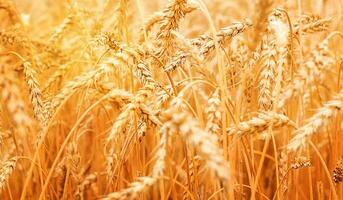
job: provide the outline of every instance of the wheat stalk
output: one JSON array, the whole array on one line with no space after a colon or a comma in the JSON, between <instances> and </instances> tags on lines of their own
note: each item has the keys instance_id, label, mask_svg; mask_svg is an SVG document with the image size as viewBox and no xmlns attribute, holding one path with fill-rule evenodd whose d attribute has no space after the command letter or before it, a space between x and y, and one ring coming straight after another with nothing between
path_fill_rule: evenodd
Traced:
<instances>
[{"instance_id":1,"label":"wheat stalk","mask_svg":"<svg viewBox=\"0 0 343 200\"><path fill-rule=\"evenodd\" d=\"M193 146L197 149L204 159L208 167L213 170L220 179L224 181L228 181L230 177L229 165L222 155L222 151L218 148L217 143L218 139L215 134L210 134L202 129L200 127L197 120L191 117L189 114L180 112L181 100L176 99L172 102L172 106L165 112L166 121L170 123L171 130L169 131L175 132L179 130L180 135L184 138Z\"/></svg>"}]
</instances>

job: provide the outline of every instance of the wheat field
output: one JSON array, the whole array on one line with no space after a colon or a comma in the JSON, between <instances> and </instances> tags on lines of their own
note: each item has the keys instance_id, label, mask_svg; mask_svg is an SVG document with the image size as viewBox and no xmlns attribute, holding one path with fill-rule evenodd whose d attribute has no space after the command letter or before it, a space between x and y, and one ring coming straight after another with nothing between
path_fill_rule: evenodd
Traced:
<instances>
[{"instance_id":1,"label":"wheat field","mask_svg":"<svg viewBox=\"0 0 343 200\"><path fill-rule=\"evenodd\" d=\"M90 199L189 200L241 199L262 200L343 199L343 0L0 0L0 199L9 200L86 200Z\"/></svg>"}]
</instances>

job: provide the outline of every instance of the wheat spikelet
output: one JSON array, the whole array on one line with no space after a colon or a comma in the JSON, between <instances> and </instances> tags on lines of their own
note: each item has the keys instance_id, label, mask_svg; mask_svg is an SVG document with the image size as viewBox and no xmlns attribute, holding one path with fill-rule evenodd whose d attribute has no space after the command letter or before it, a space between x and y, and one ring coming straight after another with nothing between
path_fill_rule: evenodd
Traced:
<instances>
[{"instance_id":1,"label":"wheat spikelet","mask_svg":"<svg viewBox=\"0 0 343 200\"><path fill-rule=\"evenodd\" d=\"M153 86L148 85L139 90L137 94L133 97L133 101L124 107L122 112L120 113L112 127L112 128L107 138L107 142L114 141L118 134L119 134L124 131L123 130L125 125L132 119L133 113L136 109L138 109L140 104L144 103L147 98L151 95L151 91L153 90Z\"/></svg>"},{"instance_id":2,"label":"wheat spikelet","mask_svg":"<svg viewBox=\"0 0 343 200\"><path fill-rule=\"evenodd\" d=\"M18 31L10 31L0 30L0 41L4 46L11 47L16 46L20 47L25 50L31 49L30 48L30 44L28 39L20 34L19 33Z\"/></svg>"},{"instance_id":3,"label":"wheat spikelet","mask_svg":"<svg viewBox=\"0 0 343 200\"><path fill-rule=\"evenodd\" d=\"M292 83L288 84L282 91L280 96L280 100L278 103L277 108L280 109L286 104L287 100L296 95L303 94L303 100L305 105L308 104L308 93L315 89L314 84L316 80L320 80L324 79L325 75L325 70L333 63L333 59L328 51L328 44L329 36L316 46L316 47L310 54L310 56L299 70L296 75Z\"/></svg>"},{"instance_id":4,"label":"wheat spikelet","mask_svg":"<svg viewBox=\"0 0 343 200\"><path fill-rule=\"evenodd\" d=\"M204 40L204 42L201 42L202 45L200 49L200 56L204 57L212 51L213 51L215 47L215 43L222 45L227 41L231 39L237 35L245 31L248 27L252 26L251 20L247 19L245 21L241 22L235 22L231 24L232 25L220 29L220 30L216 35L218 39L218 41L214 41L211 37L203 35L200 39L201 40L199 41ZM198 39L192 42L195 44L194 42L198 40Z\"/></svg>"},{"instance_id":5,"label":"wheat spikelet","mask_svg":"<svg viewBox=\"0 0 343 200\"><path fill-rule=\"evenodd\" d=\"M169 87L167 87L166 90L161 90L157 92L157 106L162 106L163 103L167 102L170 97L170 94L173 94L173 90L171 86Z\"/></svg>"},{"instance_id":6,"label":"wheat spikelet","mask_svg":"<svg viewBox=\"0 0 343 200\"><path fill-rule=\"evenodd\" d=\"M34 114L37 119L44 128L47 124L49 116L50 118L50 114L48 111L45 107L44 102L43 104L44 99L43 99L41 91L39 87L38 81L36 78L36 73L32 67L30 62L24 62L23 67L24 65L24 72L26 81L29 88L30 94L30 98L33 106Z\"/></svg>"},{"instance_id":7,"label":"wheat spikelet","mask_svg":"<svg viewBox=\"0 0 343 200\"><path fill-rule=\"evenodd\" d=\"M341 90L338 94L333 97L333 99L324 104L324 106L318 109L318 110L312 117L308 119L306 124L299 128L295 133L295 135L291 140L287 146L288 151L289 150L293 150L293 151L298 149L302 146L305 145L307 139L319 131L320 128L327 125L330 119L334 117L336 111L339 112L342 110L343 106L343 90Z\"/></svg>"},{"instance_id":8,"label":"wheat spikelet","mask_svg":"<svg viewBox=\"0 0 343 200\"><path fill-rule=\"evenodd\" d=\"M156 83L157 82L153 79L151 71L148 69L144 62L142 62L142 61L138 63L137 66L136 74L137 76L141 81L144 85L151 84L151 85L155 85Z\"/></svg>"},{"instance_id":9,"label":"wheat spikelet","mask_svg":"<svg viewBox=\"0 0 343 200\"><path fill-rule=\"evenodd\" d=\"M304 14L300 16L293 24L293 28L294 30L299 29L300 22L303 25L309 24L317 21L321 19L322 18L318 15L312 14Z\"/></svg>"},{"instance_id":10,"label":"wheat spikelet","mask_svg":"<svg viewBox=\"0 0 343 200\"><path fill-rule=\"evenodd\" d=\"M155 12L154 14L150 16L144 24L142 30L142 31L146 31L142 33L141 32L140 38L139 36L141 42L142 40L143 42L145 35L148 36L148 34L152 29L154 25L162 21L162 20L164 16L163 12Z\"/></svg>"},{"instance_id":11,"label":"wheat spikelet","mask_svg":"<svg viewBox=\"0 0 343 200\"><path fill-rule=\"evenodd\" d=\"M190 143L199 148L199 152L204 158L209 168L216 172L216 174L220 179L224 181L228 181L230 176L229 165L222 156L222 152L217 146L217 137L212 137L215 135L210 135L206 132L201 129L197 123L197 122L190 119L187 119L185 123L180 126L180 130L182 135L188 139Z\"/></svg>"},{"instance_id":12,"label":"wheat spikelet","mask_svg":"<svg viewBox=\"0 0 343 200\"><path fill-rule=\"evenodd\" d=\"M254 85L253 84L255 80L255 78L253 75L253 70L255 66L259 59L260 59L261 55L260 53L255 51L256 52L253 52L248 62L247 62L243 72L242 73L242 85L244 94L248 103L250 104L252 100L252 94Z\"/></svg>"},{"instance_id":13,"label":"wheat spikelet","mask_svg":"<svg viewBox=\"0 0 343 200\"><path fill-rule=\"evenodd\" d=\"M333 172L333 180L335 183L339 183L343 181L343 160L339 160Z\"/></svg>"},{"instance_id":14,"label":"wheat spikelet","mask_svg":"<svg viewBox=\"0 0 343 200\"><path fill-rule=\"evenodd\" d=\"M4 188L4 187L8 180L8 178L12 173L14 171L17 161L17 157L13 157L13 158L7 160L2 163L0 171L0 188Z\"/></svg>"},{"instance_id":15,"label":"wheat spikelet","mask_svg":"<svg viewBox=\"0 0 343 200\"><path fill-rule=\"evenodd\" d=\"M139 37L141 42L142 40L143 42L145 34L147 37L150 31L151 32L152 29L154 25L155 25L162 22L163 21L165 17L165 13L163 12L155 12L154 14L150 16L144 24L142 30L146 32L142 32ZM184 13L185 15L192 12L198 8L195 5L187 4L184 10Z\"/></svg>"},{"instance_id":16,"label":"wheat spikelet","mask_svg":"<svg viewBox=\"0 0 343 200\"><path fill-rule=\"evenodd\" d=\"M165 160L167 155L168 140L169 138L168 128L164 128L162 125L161 130L162 135L159 143L157 149L158 147L158 149L155 156L156 156L156 159L155 164L152 171L152 177L158 178L159 177L163 175L164 175L164 173L166 166Z\"/></svg>"},{"instance_id":17,"label":"wheat spikelet","mask_svg":"<svg viewBox=\"0 0 343 200\"><path fill-rule=\"evenodd\" d=\"M208 167L213 170L220 179L224 181L228 181L230 176L229 165L222 155L222 151L218 148L217 143L217 139L216 135L210 134L200 128L198 122L194 119L188 114L180 112L180 100L176 99L172 102L172 106L165 112L166 116L165 115L166 120L171 123L170 127L173 127L171 131L174 132L179 130L181 136L186 139L189 143L197 149L202 156L206 162Z\"/></svg>"},{"instance_id":18,"label":"wheat spikelet","mask_svg":"<svg viewBox=\"0 0 343 200\"><path fill-rule=\"evenodd\" d=\"M49 39L48 42L48 44L53 45L57 43L61 38L63 35L72 24L74 20L75 14L73 11L72 13L70 13L56 29Z\"/></svg>"},{"instance_id":19,"label":"wheat spikelet","mask_svg":"<svg viewBox=\"0 0 343 200\"><path fill-rule=\"evenodd\" d=\"M76 141L73 141L67 148L67 150L65 158L65 164L70 173L74 179L76 183L79 183L81 178L79 176L81 158L79 153L77 147Z\"/></svg>"},{"instance_id":20,"label":"wheat spikelet","mask_svg":"<svg viewBox=\"0 0 343 200\"><path fill-rule=\"evenodd\" d=\"M71 95L77 90L88 85L90 85L94 83L97 79L109 70L106 66L104 66L97 69L95 69L85 72L82 74L76 77L72 80L66 83L61 90L51 101L51 108L54 112L55 111L57 107Z\"/></svg>"},{"instance_id":21,"label":"wheat spikelet","mask_svg":"<svg viewBox=\"0 0 343 200\"><path fill-rule=\"evenodd\" d=\"M272 102L279 102L279 98L282 90L282 84L284 80L285 74L285 68L287 64L287 58L286 60L287 54L287 50L285 46L278 48L279 58L277 62L275 84L274 88L272 92ZM273 106L277 106L277 103L274 103Z\"/></svg>"},{"instance_id":22,"label":"wheat spikelet","mask_svg":"<svg viewBox=\"0 0 343 200\"><path fill-rule=\"evenodd\" d=\"M189 180L186 185L192 192L196 186L195 183L195 177L198 172L199 164L201 158L199 157L201 156L196 155L191 161L189 164L188 169L189 167ZM185 200L189 199L189 196L187 191L185 190L183 194L183 198L181 199Z\"/></svg>"},{"instance_id":23,"label":"wheat spikelet","mask_svg":"<svg viewBox=\"0 0 343 200\"><path fill-rule=\"evenodd\" d=\"M267 35L264 40L262 46L262 56L264 57L263 68L261 74L261 79L259 85L259 99L258 101L260 110L268 111L272 109L275 101L280 92L281 88L281 83L283 78L282 74L285 61L286 53L287 52L286 48L288 37L288 30L286 25L281 21L280 17L281 13L277 10L269 17L268 31ZM273 84L276 84L274 89Z\"/></svg>"},{"instance_id":24,"label":"wheat spikelet","mask_svg":"<svg viewBox=\"0 0 343 200\"><path fill-rule=\"evenodd\" d=\"M280 154L279 155L279 164L280 178L279 178L281 182L281 189L283 192L287 191L288 187L288 180L289 180L287 175L289 171L289 164L288 162L289 156L285 150L282 150ZM284 197L287 195L285 194L283 197Z\"/></svg>"},{"instance_id":25,"label":"wheat spikelet","mask_svg":"<svg viewBox=\"0 0 343 200\"><path fill-rule=\"evenodd\" d=\"M115 34L111 32L102 32L96 36L94 40L96 44L104 46L106 46L111 49L116 51L120 49L120 44L119 40Z\"/></svg>"},{"instance_id":26,"label":"wheat spikelet","mask_svg":"<svg viewBox=\"0 0 343 200\"><path fill-rule=\"evenodd\" d=\"M234 85L239 81L242 74L246 69L243 68L247 67L247 65L249 58L249 49L247 45L243 39L239 37L235 37L230 46L230 48L232 51L232 53L230 57L230 62L232 63L232 67L229 67L227 71L226 70L227 76L229 81L230 79L231 84Z\"/></svg>"},{"instance_id":27,"label":"wheat spikelet","mask_svg":"<svg viewBox=\"0 0 343 200\"><path fill-rule=\"evenodd\" d=\"M153 185L156 181L156 179L155 178L147 177L139 177L137 181L130 183L129 187L119 192L117 192L106 195L106 197L100 199L105 200L119 200L132 199L136 199L140 193L141 193Z\"/></svg>"},{"instance_id":28,"label":"wheat spikelet","mask_svg":"<svg viewBox=\"0 0 343 200\"><path fill-rule=\"evenodd\" d=\"M296 169L309 167L311 166L311 162L309 158L302 156L298 156L300 157L296 157L294 163L289 166L293 169Z\"/></svg>"},{"instance_id":29,"label":"wheat spikelet","mask_svg":"<svg viewBox=\"0 0 343 200\"><path fill-rule=\"evenodd\" d=\"M44 86L42 90L42 92L46 92L54 83L58 83L62 78L68 70L71 67L67 64L63 64L65 65L62 65L55 70L53 75L48 79L46 84Z\"/></svg>"},{"instance_id":30,"label":"wheat spikelet","mask_svg":"<svg viewBox=\"0 0 343 200\"><path fill-rule=\"evenodd\" d=\"M146 133L148 127L147 126L148 121L147 120L146 116L141 116L139 119L138 126L138 130L137 134L138 136L138 140L141 142Z\"/></svg>"},{"instance_id":31,"label":"wheat spikelet","mask_svg":"<svg viewBox=\"0 0 343 200\"><path fill-rule=\"evenodd\" d=\"M109 157L108 155L107 164L107 170L110 175L112 172L113 160L114 160L113 156L115 156L115 150L117 147L112 143L115 143L119 135L123 132L124 132L126 125L133 119L134 113L136 109L140 109L142 105L151 94L153 90L153 86L149 85L146 86L142 88L141 88L133 98L131 102L124 107L123 110L116 119L107 137L106 142L105 150L107 150ZM149 112L145 113L149 115ZM160 122L155 122L158 123Z\"/></svg>"},{"instance_id":32,"label":"wheat spikelet","mask_svg":"<svg viewBox=\"0 0 343 200\"><path fill-rule=\"evenodd\" d=\"M295 123L290 120L287 116L280 114L272 112L263 112L265 113L261 113L256 117L255 117L248 121L242 122L236 125L232 125L231 127L227 129L228 134L236 134L240 136L242 136L248 134L252 134L256 132L262 132L266 130L270 127L276 128L281 127L287 125L291 126L296 127Z\"/></svg>"},{"instance_id":33,"label":"wheat spikelet","mask_svg":"<svg viewBox=\"0 0 343 200\"><path fill-rule=\"evenodd\" d=\"M272 102L278 102L282 86L282 83L284 79L284 74L285 68L287 64L287 47L289 31L287 25L280 20L279 21L277 17L274 17L277 19L273 19L270 23L271 28L273 29L274 33L276 36L276 49L278 58L277 59L275 73L276 73L275 84L275 85L272 92ZM275 11L274 15L279 15L278 11L279 10ZM274 103L273 106L276 106L276 103Z\"/></svg>"},{"instance_id":34,"label":"wheat spikelet","mask_svg":"<svg viewBox=\"0 0 343 200\"><path fill-rule=\"evenodd\" d=\"M131 120L133 116L133 112L137 107L137 105L133 103L131 103L126 106L125 106L123 110L116 119L116 120L112 127L108 137L107 140L107 142L113 141L118 135L119 134L123 132L125 127L130 120Z\"/></svg>"},{"instance_id":35,"label":"wheat spikelet","mask_svg":"<svg viewBox=\"0 0 343 200\"><path fill-rule=\"evenodd\" d=\"M80 199L80 200L84 199L84 194L89 187L96 182L97 182L98 178L98 173L96 172L91 174L90 174L85 177L83 181L79 184L77 190L74 195L75 199Z\"/></svg>"},{"instance_id":36,"label":"wheat spikelet","mask_svg":"<svg viewBox=\"0 0 343 200\"><path fill-rule=\"evenodd\" d=\"M261 79L259 83L259 95L258 102L260 110L262 110L266 111L271 110L273 104L272 99L272 86L274 81L275 75L276 61L277 63L276 56L275 43L273 44L269 44L267 49L266 49L262 52L263 56L263 68L261 74Z\"/></svg>"},{"instance_id":37,"label":"wheat spikelet","mask_svg":"<svg viewBox=\"0 0 343 200\"><path fill-rule=\"evenodd\" d=\"M208 102L208 106L205 111L207 114L207 118L206 131L210 132L208 133L216 134L219 132L221 125L221 117L222 113L220 107L220 102L219 89L216 89L209 99Z\"/></svg>"},{"instance_id":38,"label":"wheat spikelet","mask_svg":"<svg viewBox=\"0 0 343 200\"><path fill-rule=\"evenodd\" d=\"M176 31L179 27L179 23L180 19L184 17L187 11L188 11L187 0L170 0L166 8L163 12L163 18L161 21L161 25L156 35L157 39L159 42L159 48L156 53L156 55L160 58L165 55L166 56L170 55L173 51L174 45L174 41L173 41L175 37L172 33L172 31Z\"/></svg>"},{"instance_id":39,"label":"wheat spikelet","mask_svg":"<svg viewBox=\"0 0 343 200\"><path fill-rule=\"evenodd\" d=\"M196 174L198 171L199 166L201 158L200 156L196 155L192 160L192 161L189 166L190 173L189 177L190 175L190 184L194 184L195 182L195 178Z\"/></svg>"},{"instance_id":40,"label":"wheat spikelet","mask_svg":"<svg viewBox=\"0 0 343 200\"><path fill-rule=\"evenodd\" d=\"M162 125L162 123L158 116L160 112L161 111L152 107L154 106L149 105L148 107L145 103L141 103L140 105L139 103L139 107L141 114L146 115L147 115L148 118L147 118L149 122L151 122L153 125L160 126Z\"/></svg>"},{"instance_id":41,"label":"wheat spikelet","mask_svg":"<svg viewBox=\"0 0 343 200\"><path fill-rule=\"evenodd\" d=\"M172 58L171 62L170 62L164 67L164 71L167 72L171 72L175 70L176 68L182 66L185 62L187 57L191 55L188 53L182 52L178 52L176 56L173 58Z\"/></svg>"},{"instance_id":42,"label":"wheat spikelet","mask_svg":"<svg viewBox=\"0 0 343 200\"><path fill-rule=\"evenodd\" d=\"M67 174L67 167L66 167L63 159L60 164L57 167L56 172L55 170L55 175L57 179L57 195L59 199L62 198L64 192L64 188Z\"/></svg>"},{"instance_id":43,"label":"wheat spikelet","mask_svg":"<svg viewBox=\"0 0 343 200\"><path fill-rule=\"evenodd\" d=\"M304 33L313 33L327 30L332 20L333 19L328 18L322 19L318 16L314 15L303 15L294 24L294 29L293 29L295 34L299 34L299 26L300 22L302 24L301 28L301 32Z\"/></svg>"},{"instance_id":44,"label":"wheat spikelet","mask_svg":"<svg viewBox=\"0 0 343 200\"><path fill-rule=\"evenodd\" d=\"M306 66L309 68L307 79L306 78L307 83L306 83L308 87L305 88L302 95L302 101L304 104L306 109L310 103L310 93L316 90L317 89L314 85L314 83L318 83L322 84L322 83L326 76L327 72L334 62L334 59L332 55L329 51L328 44L329 46L329 35L323 42L318 45L315 51L311 52L312 54L313 60L311 64L311 60Z\"/></svg>"},{"instance_id":45,"label":"wheat spikelet","mask_svg":"<svg viewBox=\"0 0 343 200\"><path fill-rule=\"evenodd\" d=\"M98 85L101 87L97 89L101 91L101 93L107 93L102 98L110 101L120 103L118 104L123 105L127 104L126 107L130 104L127 103L133 103L131 104L137 103L137 107L136 107L141 113L144 117L143 118L147 117L146 120L155 124L156 125L160 126L161 124L160 120L156 117L158 111L154 111L154 110L143 103L145 98L149 96L149 91L152 90L152 86L147 86L146 88L142 88L140 92L139 92L135 95L131 93L121 89L115 89L111 84L110 86L104 85ZM137 100L139 101L135 101L135 97Z\"/></svg>"},{"instance_id":46,"label":"wheat spikelet","mask_svg":"<svg viewBox=\"0 0 343 200\"><path fill-rule=\"evenodd\" d=\"M124 104L124 103L129 101L133 99L134 95L133 94L128 92L124 90L111 88L106 88L106 89L111 91L107 92L103 92L108 94L103 98L112 101L119 102L120 104ZM104 88L101 89L104 90Z\"/></svg>"}]
</instances>

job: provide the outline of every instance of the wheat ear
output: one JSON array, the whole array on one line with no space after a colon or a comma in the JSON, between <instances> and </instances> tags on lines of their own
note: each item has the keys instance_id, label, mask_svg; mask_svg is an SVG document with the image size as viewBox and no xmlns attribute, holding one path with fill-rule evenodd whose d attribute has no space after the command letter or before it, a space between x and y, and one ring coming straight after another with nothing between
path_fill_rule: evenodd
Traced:
<instances>
[{"instance_id":1,"label":"wheat ear","mask_svg":"<svg viewBox=\"0 0 343 200\"><path fill-rule=\"evenodd\" d=\"M236 125L230 125L232 126L227 129L228 134L230 134L242 136L248 134L252 134L256 132L262 132L268 129L268 127L277 128L287 125L294 127L296 127L295 123L290 120L287 116L273 112L269 111L269 112L260 113L257 117L255 117L248 121L242 122Z\"/></svg>"},{"instance_id":2,"label":"wheat ear","mask_svg":"<svg viewBox=\"0 0 343 200\"><path fill-rule=\"evenodd\" d=\"M295 136L291 139L290 143L287 145L287 149L290 150L294 151L298 149L302 146L306 144L306 140L313 135L318 132L320 128L326 126L330 120L334 117L335 113L341 111L343 107L343 90L341 90L338 94L333 97L333 99L324 104L324 106L318 109L318 110L312 117L308 119L306 124L301 127L295 132Z\"/></svg>"}]
</instances>

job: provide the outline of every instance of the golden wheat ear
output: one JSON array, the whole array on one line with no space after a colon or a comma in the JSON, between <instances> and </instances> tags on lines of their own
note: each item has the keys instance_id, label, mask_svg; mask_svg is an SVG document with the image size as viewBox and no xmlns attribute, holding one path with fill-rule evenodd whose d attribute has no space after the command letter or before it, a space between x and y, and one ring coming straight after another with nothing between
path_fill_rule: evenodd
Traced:
<instances>
[{"instance_id":1,"label":"golden wheat ear","mask_svg":"<svg viewBox=\"0 0 343 200\"><path fill-rule=\"evenodd\" d=\"M305 124L297 130L295 131L295 135L287 146L288 150L296 150L303 146L307 143L307 140L320 130L320 128L327 126L331 119L338 113L342 112L343 106L343 91L342 89L339 93L333 96L333 99L325 103L323 107L319 108L315 114L310 118L308 119L306 124Z\"/></svg>"},{"instance_id":2,"label":"golden wheat ear","mask_svg":"<svg viewBox=\"0 0 343 200\"><path fill-rule=\"evenodd\" d=\"M9 177L15 169L16 164L18 159L16 158L18 157L14 157L10 159L5 161L1 164L0 175L0 188L4 188L7 182Z\"/></svg>"}]
</instances>

